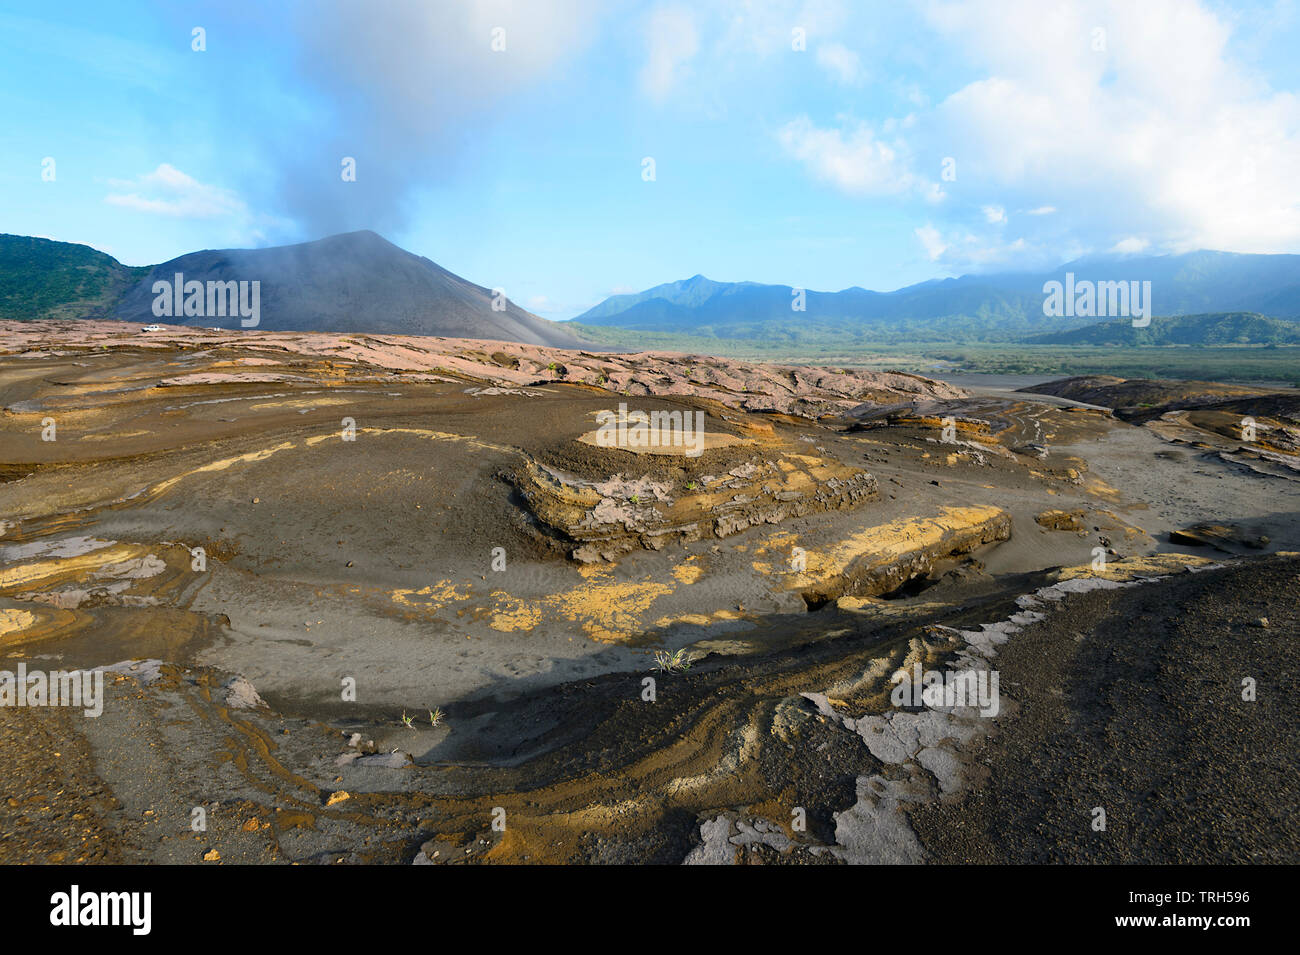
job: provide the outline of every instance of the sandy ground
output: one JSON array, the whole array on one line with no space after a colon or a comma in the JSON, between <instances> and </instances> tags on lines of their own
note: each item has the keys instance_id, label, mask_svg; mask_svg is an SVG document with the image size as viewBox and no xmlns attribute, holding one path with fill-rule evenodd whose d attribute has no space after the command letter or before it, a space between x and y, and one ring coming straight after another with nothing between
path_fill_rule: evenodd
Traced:
<instances>
[{"instance_id":1,"label":"sandy ground","mask_svg":"<svg viewBox=\"0 0 1300 955\"><path fill-rule=\"evenodd\" d=\"M1170 531L1207 521L1229 521L1270 537L1277 549L1300 550L1300 485L1258 473L1245 466L1233 464L1203 450L1165 441L1148 427L1119 427L1091 442L1060 447L1061 452L1081 456L1090 462L1090 474L1116 489L1135 515L1144 503L1143 528L1162 538Z\"/></svg>"}]
</instances>

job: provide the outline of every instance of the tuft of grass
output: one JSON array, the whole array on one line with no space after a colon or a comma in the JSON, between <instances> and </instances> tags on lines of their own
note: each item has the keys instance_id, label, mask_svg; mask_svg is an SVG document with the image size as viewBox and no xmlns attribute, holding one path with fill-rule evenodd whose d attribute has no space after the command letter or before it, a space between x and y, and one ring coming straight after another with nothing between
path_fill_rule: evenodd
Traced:
<instances>
[{"instance_id":1,"label":"tuft of grass","mask_svg":"<svg viewBox=\"0 0 1300 955\"><path fill-rule=\"evenodd\" d=\"M654 654L655 662L655 668L660 671L674 673L690 670L691 664L687 649L683 648L675 651L656 650Z\"/></svg>"},{"instance_id":2,"label":"tuft of grass","mask_svg":"<svg viewBox=\"0 0 1300 955\"><path fill-rule=\"evenodd\" d=\"M429 711L429 715L431 726L435 728L444 722L444 714L440 707L436 707Z\"/></svg>"}]
</instances>

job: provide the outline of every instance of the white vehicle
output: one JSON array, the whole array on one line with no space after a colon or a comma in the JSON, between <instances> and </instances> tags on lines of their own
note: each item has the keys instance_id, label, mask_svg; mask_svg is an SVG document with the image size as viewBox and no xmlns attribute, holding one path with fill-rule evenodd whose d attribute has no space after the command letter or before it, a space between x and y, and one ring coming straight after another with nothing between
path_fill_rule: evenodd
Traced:
<instances>
[{"instance_id":1,"label":"white vehicle","mask_svg":"<svg viewBox=\"0 0 1300 955\"><path fill-rule=\"evenodd\" d=\"M164 326L157 324L151 324L146 326L142 329L142 333L159 332L164 331Z\"/></svg>"}]
</instances>

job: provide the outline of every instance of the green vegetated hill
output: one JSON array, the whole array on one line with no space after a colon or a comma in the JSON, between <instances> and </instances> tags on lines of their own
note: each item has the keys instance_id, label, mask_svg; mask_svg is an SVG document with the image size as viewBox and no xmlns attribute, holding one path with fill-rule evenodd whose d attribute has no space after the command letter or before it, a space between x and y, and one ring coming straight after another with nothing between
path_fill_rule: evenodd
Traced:
<instances>
[{"instance_id":1,"label":"green vegetated hill","mask_svg":"<svg viewBox=\"0 0 1300 955\"><path fill-rule=\"evenodd\" d=\"M1229 312L1195 315L1155 317L1146 327L1134 327L1129 320L1112 320L1076 329L1024 338L1026 344L1134 346L1196 345L1207 346L1232 345L1281 345L1300 344L1300 324L1250 312Z\"/></svg>"},{"instance_id":2,"label":"green vegetated hill","mask_svg":"<svg viewBox=\"0 0 1300 955\"><path fill-rule=\"evenodd\" d=\"M130 287L149 270L125 266L109 255L87 246L28 236L0 234L0 319L58 319L103 317Z\"/></svg>"}]
</instances>

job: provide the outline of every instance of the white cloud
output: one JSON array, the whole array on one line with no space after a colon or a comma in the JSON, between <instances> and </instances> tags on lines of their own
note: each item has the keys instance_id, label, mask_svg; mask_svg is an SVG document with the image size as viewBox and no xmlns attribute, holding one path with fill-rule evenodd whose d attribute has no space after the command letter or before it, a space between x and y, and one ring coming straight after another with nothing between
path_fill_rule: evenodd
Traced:
<instances>
[{"instance_id":1,"label":"white cloud","mask_svg":"<svg viewBox=\"0 0 1300 955\"><path fill-rule=\"evenodd\" d=\"M991 224L1005 224L1007 221L1007 216L1003 207L995 205L984 205L981 210L987 222Z\"/></svg>"},{"instance_id":2,"label":"white cloud","mask_svg":"<svg viewBox=\"0 0 1300 955\"><path fill-rule=\"evenodd\" d=\"M930 225L917 228L914 231L923 246L930 261L937 261L947 249L947 245L944 241L940 232Z\"/></svg>"},{"instance_id":3,"label":"white cloud","mask_svg":"<svg viewBox=\"0 0 1300 955\"><path fill-rule=\"evenodd\" d=\"M1025 211L1027 215L1038 216L1054 214L1057 210L1054 206L1048 205L1043 205Z\"/></svg>"},{"instance_id":4,"label":"white cloud","mask_svg":"<svg viewBox=\"0 0 1300 955\"><path fill-rule=\"evenodd\" d=\"M965 182L989 183L988 189L1053 199L1074 231L1099 245L1106 235L1144 233L1153 246L1172 251L1203 247L1248 251L1300 250L1300 97L1270 89L1251 68L1230 56L1231 24L1206 6L1186 0L1112 0L1042 3L1037 0L974 0L968 3L930 2L925 8L930 23L949 37L985 75L954 92L922 121L933 142L963 142L960 158ZM1105 51L1093 50L1093 29L1105 29Z\"/></svg>"},{"instance_id":5,"label":"white cloud","mask_svg":"<svg viewBox=\"0 0 1300 955\"><path fill-rule=\"evenodd\" d=\"M845 128L818 128L807 116L790 121L777 132L777 139L788 155L806 165L816 177L854 195L889 195L915 191L930 200L941 199L943 194L936 184L912 172L905 144L898 137L889 142L879 139L870 127L861 123L847 123Z\"/></svg>"},{"instance_id":6,"label":"white cloud","mask_svg":"<svg viewBox=\"0 0 1300 955\"><path fill-rule=\"evenodd\" d=\"M666 99L683 78L689 62L699 50L699 38L694 16L689 9L675 6L660 6L651 13L646 24L645 35L647 56L640 75L641 89L656 102Z\"/></svg>"},{"instance_id":7,"label":"white cloud","mask_svg":"<svg viewBox=\"0 0 1300 955\"><path fill-rule=\"evenodd\" d=\"M773 56L788 56L792 51L793 30L797 28L803 31L807 49L812 49L825 37L835 34L844 29L847 18L846 5L842 0L714 0L708 4L696 4L696 10L711 10L719 24L720 35L713 53L724 60L762 61Z\"/></svg>"},{"instance_id":8,"label":"white cloud","mask_svg":"<svg viewBox=\"0 0 1300 955\"><path fill-rule=\"evenodd\" d=\"M815 56L818 64L842 84L849 85L857 85L863 81L864 75L858 54L837 42L818 44Z\"/></svg>"},{"instance_id":9,"label":"white cloud","mask_svg":"<svg viewBox=\"0 0 1300 955\"><path fill-rule=\"evenodd\" d=\"M1128 254L1141 252L1147 249L1150 244L1148 240L1135 237L1129 237L1120 241L1113 246L1110 251L1115 253Z\"/></svg>"},{"instance_id":10,"label":"white cloud","mask_svg":"<svg viewBox=\"0 0 1300 955\"><path fill-rule=\"evenodd\" d=\"M673 107L717 119L733 109L747 109L752 101L754 76L803 65L808 60L830 70L840 69L847 82L860 83L861 78L853 73L853 60L860 58L835 40L846 35L850 19L847 0L711 0L691 3L687 0L658 0L639 21L645 58L635 64L640 92L660 104L677 95ZM804 48L794 50L795 29L802 31ZM591 0L599 11L613 9L620 5ZM834 50L822 53L823 46L839 47L845 56Z\"/></svg>"},{"instance_id":11,"label":"white cloud","mask_svg":"<svg viewBox=\"0 0 1300 955\"><path fill-rule=\"evenodd\" d=\"M1009 267L1023 263L1028 255L1040 257L1044 250L1033 247L1022 236L1010 241L984 236L968 230L959 229L945 232L931 224L913 230L930 261L942 264L951 271L960 272L996 267Z\"/></svg>"},{"instance_id":12,"label":"white cloud","mask_svg":"<svg viewBox=\"0 0 1300 955\"><path fill-rule=\"evenodd\" d=\"M103 199L108 204L152 214L177 218L206 219L228 217L247 217L248 209L243 200L231 190L202 183L167 163L162 163L153 171L131 180L109 180L109 185L115 190Z\"/></svg>"}]
</instances>

